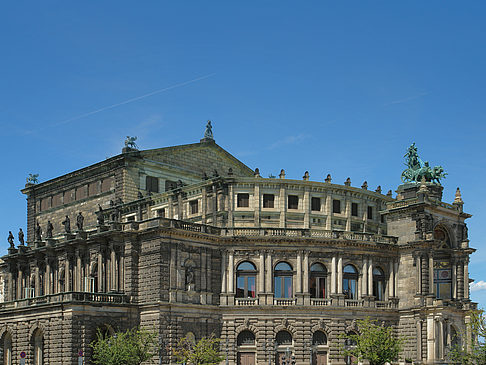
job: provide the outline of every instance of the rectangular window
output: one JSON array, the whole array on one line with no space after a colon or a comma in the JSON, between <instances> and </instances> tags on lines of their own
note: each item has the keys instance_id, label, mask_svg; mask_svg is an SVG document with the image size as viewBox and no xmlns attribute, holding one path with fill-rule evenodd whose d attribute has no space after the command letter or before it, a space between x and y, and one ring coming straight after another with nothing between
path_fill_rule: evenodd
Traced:
<instances>
[{"instance_id":1,"label":"rectangular window","mask_svg":"<svg viewBox=\"0 0 486 365\"><path fill-rule=\"evenodd\" d=\"M162 209L158 209L157 212L157 216L160 217L165 218L166 214L165 213L165 208L160 208Z\"/></svg>"},{"instance_id":2,"label":"rectangular window","mask_svg":"<svg viewBox=\"0 0 486 365\"><path fill-rule=\"evenodd\" d=\"M293 195L289 195L288 198L288 209L298 209L298 200L299 200L298 196Z\"/></svg>"},{"instance_id":3,"label":"rectangular window","mask_svg":"<svg viewBox=\"0 0 486 365\"><path fill-rule=\"evenodd\" d=\"M249 207L249 194L247 193L241 193L237 194L237 207Z\"/></svg>"},{"instance_id":4,"label":"rectangular window","mask_svg":"<svg viewBox=\"0 0 486 365\"><path fill-rule=\"evenodd\" d=\"M383 215L381 215L381 223L385 223L385 216Z\"/></svg>"},{"instance_id":5,"label":"rectangular window","mask_svg":"<svg viewBox=\"0 0 486 365\"><path fill-rule=\"evenodd\" d=\"M311 200L311 210L314 211L320 211L321 209L321 199L317 197L312 197Z\"/></svg>"},{"instance_id":6,"label":"rectangular window","mask_svg":"<svg viewBox=\"0 0 486 365\"><path fill-rule=\"evenodd\" d=\"M351 206L351 215L357 217L358 215L358 204L356 203L352 203Z\"/></svg>"},{"instance_id":7,"label":"rectangular window","mask_svg":"<svg viewBox=\"0 0 486 365\"><path fill-rule=\"evenodd\" d=\"M147 176L146 177L146 191L151 192L158 193L159 191L159 182L157 177Z\"/></svg>"},{"instance_id":8,"label":"rectangular window","mask_svg":"<svg viewBox=\"0 0 486 365\"><path fill-rule=\"evenodd\" d=\"M108 178L103 179L101 185L101 192L105 192L109 191L112 187L113 178L112 177L108 177Z\"/></svg>"},{"instance_id":9,"label":"rectangular window","mask_svg":"<svg viewBox=\"0 0 486 365\"><path fill-rule=\"evenodd\" d=\"M334 199L333 202L333 213L341 213L341 201L336 199Z\"/></svg>"},{"instance_id":10,"label":"rectangular window","mask_svg":"<svg viewBox=\"0 0 486 365\"><path fill-rule=\"evenodd\" d=\"M263 194L263 208L274 208L274 195L272 194Z\"/></svg>"},{"instance_id":11,"label":"rectangular window","mask_svg":"<svg viewBox=\"0 0 486 365\"><path fill-rule=\"evenodd\" d=\"M366 217L370 220L374 219L373 218L373 207L369 206L367 208L367 213L368 217Z\"/></svg>"},{"instance_id":12,"label":"rectangular window","mask_svg":"<svg viewBox=\"0 0 486 365\"><path fill-rule=\"evenodd\" d=\"M198 200L193 200L191 201L190 202L190 210L191 214L197 214L198 212Z\"/></svg>"}]
</instances>

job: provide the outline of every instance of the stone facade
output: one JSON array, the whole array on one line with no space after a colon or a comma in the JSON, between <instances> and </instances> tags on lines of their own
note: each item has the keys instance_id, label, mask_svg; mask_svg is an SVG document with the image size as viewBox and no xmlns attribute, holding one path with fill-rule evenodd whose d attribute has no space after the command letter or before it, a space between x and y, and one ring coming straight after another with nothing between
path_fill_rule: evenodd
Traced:
<instances>
[{"instance_id":1,"label":"stone facade","mask_svg":"<svg viewBox=\"0 0 486 365\"><path fill-rule=\"evenodd\" d=\"M290 354L296 364L344 364L349 361L340 352L343 334L357 331L356 320L370 317L392 327L407 339L399 362L411 360L419 364L443 364L446 360L448 348L464 330L468 311L476 306L469 299L468 259L474 249L469 247L462 200L458 194L453 204L442 203L442 186L429 183L399 185L396 198L368 189L367 183L356 189L348 179L343 185L333 183L329 175L324 182L311 181L307 172L301 181L286 179L283 169L279 178L262 178L211 140L204 139L200 143L145 151L125 148L122 154L99 163L40 184L28 184L22 191L27 197L27 245L11 248L1 263L5 302L0 304L0 344L3 364L18 364L19 352L26 351L28 364L77 364L77 353L82 349L89 364L90 344L98 328L111 333L138 325L157 330L163 349L154 363L176 363L172 351L179 339L189 334L197 339L212 334L222 338L222 348L229 364L280 363L283 355ZM76 216L80 211L85 218L83 230L76 230ZM67 215L71 218L71 232L65 232L61 223ZM45 237L48 220L54 225L53 237ZM44 232L39 240L34 233L37 222Z\"/></svg>"}]
</instances>

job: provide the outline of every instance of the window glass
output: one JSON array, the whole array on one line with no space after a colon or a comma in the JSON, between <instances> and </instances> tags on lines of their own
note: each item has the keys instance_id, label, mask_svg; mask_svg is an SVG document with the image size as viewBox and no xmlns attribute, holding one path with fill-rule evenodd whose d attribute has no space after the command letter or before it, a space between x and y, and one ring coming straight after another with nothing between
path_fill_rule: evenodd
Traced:
<instances>
[{"instance_id":1,"label":"window glass","mask_svg":"<svg viewBox=\"0 0 486 365\"><path fill-rule=\"evenodd\" d=\"M333 202L333 213L341 213L341 201L339 200L334 199Z\"/></svg>"},{"instance_id":2,"label":"window glass","mask_svg":"<svg viewBox=\"0 0 486 365\"><path fill-rule=\"evenodd\" d=\"M237 344L238 346L247 345L254 345L255 343L255 336L252 332L248 330L244 330L238 335L237 340Z\"/></svg>"},{"instance_id":3,"label":"window glass","mask_svg":"<svg viewBox=\"0 0 486 365\"><path fill-rule=\"evenodd\" d=\"M385 277L383 272L380 268L376 267L373 270L373 296L375 296L375 299L379 301L383 301L384 300L385 288Z\"/></svg>"},{"instance_id":4,"label":"window glass","mask_svg":"<svg viewBox=\"0 0 486 365\"><path fill-rule=\"evenodd\" d=\"M159 193L159 184L158 179L157 177L147 176L146 177L146 190L149 192Z\"/></svg>"},{"instance_id":5,"label":"window glass","mask_svg":"<svg viewBox=\"0 0 486 365\"><path fill-rule=\"evenodd\" d=\"M274 208L274 195L272 194L263 194L263 208Z\"/></svg>"},{"instance_id":6,"label":"window glass","mask_svg":"<svg viewBox=\"0 0 486 365\"><path fill-rule=\"evenodd\" d=\"M367 208L367 213L368 217L366 217L370 220L374 219L373 218L373 207L369 206Z\"/></svg>"},{"instance_id":7,"label":"window glass","mask_svg":"<svg viewBox=\"0 0 486 365\"><path fill-rule=\"evenodd\" d=\"M277 345L292 345L292 336L289 332L285 331L279 331L276 336L276 341Z\"/></svg>"},{"instance_id":8,"label":"window glass","mask_svg":"<svg viewBox=\"0 0 486 365\"><path fill-rule=\"evenodd\" d=\"M345 265L343 272L344 272L343 277L343 293L346 299L357 299L357 282L358 276L357 271L354 266L350 265Z\"/></svg>"},{"instance_id":9,"label":"window glass","mask_svg":"<svg viewBox=\"0 0 486 365\"><path fill-rule=\"evenodd\" d=\"M237 194L237 207L249 207L249 194L247 193L241 193Z\"/></svg>"},{"instance_id":10,"label":"window glass","mask_svg":"<svg viewBox=\"0 0 486 365\"><path fill-rule=\"evenodd\" d=\"M311 200L311 210L314 211L320 211L321 209L321 199L317 197L312 197Z\"/></svg>"},{"instance_id":11,"label":"window glass","mask_svg":"<svg viewBox=\"0 0 486 365\"><path fill-rule=\"evenodd\" d=\"M239 264L237 268L237 279L236 298L256 298L256 267L250 262L246 261Z\"/></svg>"},{"instance_id":12,"label":"window glass","mask_svg":"<svg viewBox=\"0 0 486 365\"><path fill-rule=\"evenodd\" d=\"M309 281L309 287L311 298L326 298L326 281L327 271L324 265L318 263L314 263L310 268L311 273Z\"/></svg>"},{"instance_id":13,"label":"window glass","mask_svg":"<svg viewBox=\"0 0 486 365\"><path fill-rule=\"evenodd\" d=\"M288 209L298 209L298 200L299 200L298 196L294 195L289 195L288 198Z\"/></svg>"},{"instance_id":14,"label":"window glass","mask_svg":"<svg viewBox=\"0 0 486 365\"><path fill-rule=\"evenodd\" d=\"M276 265L275 269L274 278L274 294L275 298L293 298L292 279L293 274L291 266L285 262L281 262Z\"/></svg>"},{"instance_id":15,"label":"window glass","mask_svg":"<svg viewBox=\"0 0 486 365\"><path fill-rule=\"evenodd\" d=\"M315 333L314 331L312 343L314 345L326 345L327 343L327 338L324 332L320 331L316 331Z\"/></svg>"},{"instance_id":16,"label":"window glass","mask_svg":"<svg viewBox=\"0 0 486 365\"><path fill-rule=\"evenodd\" d=\"M352 203L351 206L351 214L352 216L356 216L357 218L358 214L358 204L356 203Z\"/></svg>"},{"instance_id":17,"label":"window glass","mask_svg":"<svg viewBox=\"0 0 486 365\"><path fill-rule=\"evenodd\" d=\"M190 202L190 208L191 214L197 214L198 212L198 200L193 200L191 201Z\"/></svg>"}]
</instances>

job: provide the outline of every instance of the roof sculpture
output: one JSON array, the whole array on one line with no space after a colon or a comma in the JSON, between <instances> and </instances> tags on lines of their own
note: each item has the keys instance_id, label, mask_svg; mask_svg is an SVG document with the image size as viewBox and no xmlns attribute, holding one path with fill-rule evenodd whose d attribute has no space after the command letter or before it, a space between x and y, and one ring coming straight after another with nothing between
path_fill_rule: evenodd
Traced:
<instances>
[{"instance_id":1,"label":"roof sculpture","mask_svg":"<svg viewBox=\"0 0 486 365\"><path fill-rule=\"evenodd\" d=\"M403 171L401 176L402 182L421 182L422 178L427 182L435 183L440 185L440 179L445 178L447 174L444 171L443 167L439 165L439 166L430 167L428 161L423 162L418 155L417 148L413 142L412 145L408 148L407 152L404 156L406 160L405 165L409 167Z\"/></svg>"}]
</instances>

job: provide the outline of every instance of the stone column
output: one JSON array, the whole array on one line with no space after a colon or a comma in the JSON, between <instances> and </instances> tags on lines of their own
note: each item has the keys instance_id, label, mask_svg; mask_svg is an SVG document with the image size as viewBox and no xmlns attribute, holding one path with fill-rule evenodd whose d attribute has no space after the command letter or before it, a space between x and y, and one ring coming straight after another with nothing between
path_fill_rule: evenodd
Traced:
<instances>
[{"instance_id":1,"label":"stone column","mask_svg":"<svg viewBox=\"0 0 486 365\"><path fill-rule=\"evenodd\" d=\"M217 190L215 185L212 185L212 224L215 225L217 224L217 217L218 205L217 207L218 201L218 195Z\"/></svg>"},{"instance_id":2,"label":"stone column","mask_svg":"<svg viewBox=\"0 0 486 365\"><path fill-rule=\"evenodd\" d=\"M337 271L338 275L337 280L337 288L338 294L343 294L343 267L342 258L341 255L338 259L338 266Z\"/></svg>"},{"instance_id":3,"label":"stone column","mask_svg":"<svg viewBox=\"0 0 486 365\"><path fill-rule=\"evenodd\" d=\"M443 340L444 342L443 335L443 320L441 319L436 319L436 327L437 331L436 336L436 352L438 356L439 359L443 359Z\"/></svg>"},{"instance_id":4,"label":"stone column","mask_svg":"<svg viewBox=\"0 0 486 365\"><path fill-rule=\"evenodd\" d=\"M422 264L422 260L421 256L417 256L416 259L416 266L417 284L417 292L418 294L422 294L422 274L421 270Z\"/></svg>"},{"instance_id":5,"label":"stone column","mask_svg":"<svg viewBox=\"0 0 486 365\"><path fill-rule=\"evenodd\" d=\"M229 198L228 217L228 226L232 228L233 226L234 228L234 217L233 213L234 209L234 193L233 186L234 185L230 184L229 189Z\"/></svg>"},{"instance_id":6,"label":"stone column","mask_svg":"<svg viewBox=\"0 0 486 365\"><path fill-rule=\"evenodd\" d=\"M125 261L123 253L123 246L122 248L122 252L120 253L119 262L119 290L123 292L124 292L125 285L124 284L125 280L124 275L125 277Z\"/></svg>"},{"instance_id":7,"label":"stone column","mask_svg":"<svg viewBox=\"0 0 486 365\"><path fill-rule=\"evenodd\" d=\"M22 268L20 264L16 264L18 265L18 279L17 288L18 286L17 293L17 299L19 299L19 300L23 298L23 293L22 295L23 287L22 283L23 281L23 272Z\"/></svg>"},{"instance_id":8,"label":"stone column","mask_svg":"<svg viewBox=\"0 0 486 365\"><path fill-rule=\"evenodd\" d=\"M457 285L457 289L458 299L460 299L464 298L464 281L465 283L464 276L464 266L463 264L460 260L457 264L457 281L456 279Z\"/></svg>"},{"instance_id":9,"label":"stone column","mask_svg":"<svg viewBox=\"0 0 486 365\"><path fill-rule=\"evenodd\" d=\"M206 187L204 187L202 188L201 207L201 216L202 224L206 224L207 205L207 194Z\"/></svg>"},{"instance_id":10,"label":"stone column","mask_svg":"<svg viewBox=\"0 0 486 365\"><path fill-rule=\"evenodd\" d=\"M394 264L393 265L393 273L395 277L395 280L393 284L393 295L394 297L398 297L398 260L395 260Z\"/></svg>"},{"instance_id":11,"label":"stone column","mask_svg":"<svg viewBox=\"0 0 486 365\"><path fill-rule=\"evenodd\" d=\"M40 273L38 263L35 268L35 291L34 295L36 296L40 296Z\"/></svg>"},{"instance_id":12,"label":"stone column","mask_svg":"<svg viewBox=\"0 0 486 365\"><path fill-rule=\"evenodd\" d=\"M434 363L435 355L435 323L434 319L432 315L427 316L427 363Z\"/></svg>"},{"instance_id":13,"label":"stone column","mask_svg":"<svg viewBox=\"0 0 486 365\"><path fill-rule=\"evenodd\" d=\"M102 258L102 254L100 253L98 253L97 262L97 266L98 276L97 281L98 279L98 292L104 292L103 277L103 272L102 267L103 263Z\"/></svg>"},{"instance_id":14,"label":"stone column","mask_svg":"<svg viewBox=\"0 0 486 365\"><path fill-rule=\"evenodd\" d=\"M309 276L310 278L309 271L309 252L305 251L304 250L303 270L303 292L305 293L309 293Z\"/></svg>"},{"instance_id":15,"label":"stone column","mask_svg":"<svg viewBox=\"0 0 486 365\"><path fill-rule=\"evenodd\" d=\"M168 205L167 218L172 219L174 218L173 209L173 199L172 195L169 195L168 198Z\"/></svg>"},{"instance_id":16,"label":"stone column","mask_svg":"<svg viewBox=\"0 0 486 365\"><path fill-rule=\"evenodd\" d=\"M367 293L369 297L370 296L373 294L373 264L371 256L368 261L368 289Z\"/></svg>"},{"instance_id":17,"label":"stone column","mask_svg":"<svg viewBox=\"0 0 486 365\"><path fill-rule=\"evenodd\" d=\"M208 249L206 253L206 258L207 262L206 267L206 277L207 275L206 284L206 290L209 292L211 292L212 285L211 287L212 279L211 270L212 264L211 266L212 260L212 251Z\"/></svg>"},{"instance_id":18,"label":"stone column","mask_svg":"<svg viewBox=\"0 0 486 365\"><path fill-rule=\"evenodd\" d=\"M272 252L268 251L267 250L266 263L266 281L265 290L268 294L272 293L272 279L273 273L272 256Z\"/></svg>"},{"instance_id":19,"label":"stone column","mask_svg":"<svg viewBox=\"0 0 486 365\"><path fill-rule=\"evenodd\" d=\"M351 201L348 199L346 199L345 202L345 206L346 224L346 231L351 231ZM363 292L364 294L364 291Z\"/></svg>"},{"instance_id":20,"label":"stone column","mask_svg":"<svg viewBox=\"0 0 486 365\"><path fill-rule=\"evenodd\" d=\"M76 250L76 255L75 253L76 261L75 271L74 278L74 291L78 291L76 292L82 291L81 266L81 259L79 250Z\"/></svg>"},{"instance_id":21,"label":"stone column","mask_svg":"<svg viewBox=\"0 0 486 365\"><path fill-rule=\"evenodd\" d=\"M69 257L70 256L66 255L65 264L64 262L65 268L65 286L64 291L66 292L73 291L73 287L72 289L70 283L71 282L70 271L70 266Z\"/></svg>"},{"instance_id":22,"label":"stone column","mask_svg":"<svg viewBox=\"0 0 486 365\"><path fill-rule=\"evenodd\" d=\"M254 188L253 202L254 216L254 223L256 227L260 226L260 214L261 210L260 199L260 187L258 183L255 183Z\"/></svg>"},{"instance_id":23,"label":"stone column","mask_svg":"<svg viewBox=\"0 0 486 365\"><path fill-rule=\"evenodd\" d=\"M395 296L394 287L395 278L394 271L394 266L393 261L390 261L389 266L389 280L388 284L389 288L389 297L393 297Z\"/></svg>"},{"instance_id":24,"label":"stone column","mask_svg":"<svg viewBox=\"0 0 486 365\"><path fill-rule=\"evenodd\" d=\"M229 279L229 293L233 294L234 292L234 251L230 250L229 253L229 268L228 272L229 276L228 281Z\"/></svg>"},{"instance_id":25,"label":"stone column","mask_svg":"<svg viewBox=\"0 0 486 365\"><path fill-rule=\"evenodd\" d=\"M51 289L51 282L52 284L51 277L51 269L50 260L46 257L46 262L45 281L45 295L49 295L52 294Z\"/></svg>"},{"instance_id":26,"label":"stone column","mask_svg":"<svg viewBox=\"0 0 486 365\"><path fill-rule=\"evenodd\" d=\"M363 275L362 284L362 295L363 297L368 295L368 262L367 258L364 258L363 261L363 266L362 271Z\"/></svg>"},{"instance_id":27,"label":"stone column","mask_svg":"<svg viewBox=\"0 0 486 365\"><path fill-rule=\"evenodd\" d=\"M420 362L422 359L422 325L423 321L421 320L417 320L416 325L416 344L417 358Z\"/></svg>"},{"instance_id":28,"label":"stone column","mask_svg":"<svg viewBox=\"0 0 486 365\"><path fill-rule=\"evenodd\" d=\"M285 185L282 185L280 188L279 200L280 212L280 222L279 227L281 228L285 228L286 226L286 215L287 209L286 192Z\"/></svg>"},{"instance_id":29,"label":"stone column","mask_svg":"<svg viewBox=\"0 0 486 365\"><path fill-rule=\"evenodd\" d=\"M15 298L13 295L13 275L11 271L9 271L7 275L8 284L7 287L6 291L7 291L4 298L5 298L5 301L11 301L15 299Z\"/></svg>"},{"instance_id":30,"label":"stone column","mask_svg":"<svg viewBox=\"0 0 486 365\"><path fill-rule=\"evenodd\" d=\"M451 282L452 290L452 297L453 299L457 299L457 263L455 258L453 258L451 264L452 278Z\"/></svg>"},{"instance_id":31,"label":"stone column","mask_svg":"<svg viewBox=\"0 0 486 365\"><path fill-rule=\"evenodd\" d=\"M302 293L302 253L303 252L299 251L297 253L297 267L296 272L297 270L296 277L296 293Z\"/></svg>"},{"instance_id":32,"label":"stone column","mask_svg":"<svg viewBox=\"0 0 486 365\"><path fill-rule=\"evenodd\" d=\"M336 294L336 258L335 254L332 258L331 263L331 294Z\"/></svg>"},{"instance_id":33,"label":"stone column","mask_svg":"<svg viewBox=\"0 0 486 365\"><path fill-rule=\"evenodd\" d=\"M433 294L434 292L434 261L432 253L430 251L429 256L429 294Z\"/></svg>"},{"instance_id":34,"label":"stone column","mask_svg":"<svg viewBox=\"0 0 486 365\"><path fill-rule=\"evenodd\" d=\"M258 285L258 292L260 293L264 293L265 291L265 280L264 282L265 276L265 265L264 260L265 262L264 252L260 250L259 257L259 266Z\"/></svg>"},{"instance_id":35,"label":"stone column","mask_svg":"<svg viewBox=\"0 0 486 365\"><path fill-rule=\"evenodd\" d=\"M468 259L467 257L464 261L464 270L463 268L464 274L464 297L465 299L469 299L469 283L468 264Z\"/></svg>"},{"instance_id":36,"label":"stone column","mask_svg":"<svg viewBox=\"0 0 486 365\"><path fill-rule=\"evenodd\" d=\"M224 249L222 252L221 265L221 293L223 294L227 292L227 282L226 278L227 278L226 272L227 258L227 253Z\"/></svg>"},{"instance_id":37,"label":"stone column","mask_svg":"<svg viewBox=\"0 0 486 365\"><path fill-rule=\"evenodd\" d=\"M306 186L303 198L304 219L304 223L303 228L308 229L310 228L310 214L311 210L310 199L310 193L307 187Z\"/></svg>"},{"instance_id":38,"label":"stone column","mask_svg":"<svg viewBox=\"0 0 486 365\"><path fill-rule=\"evenodd\" d=\"M326 230L330 231L331 229L332 231L332 197L329 193L328 195L326 195L326 218Z\"/></svg>"},{"instance_id":39,"label":"stone column","mask_svg":"<svg viewBox=\"0 0 486 365\"><path fill-rule=\"evenodd\" d=\"M184 208L183 204L182 193L179 193L177 197L178 203L178 218L179 220L183 220L184 218Z\"/></svg>"}]
</instances>

